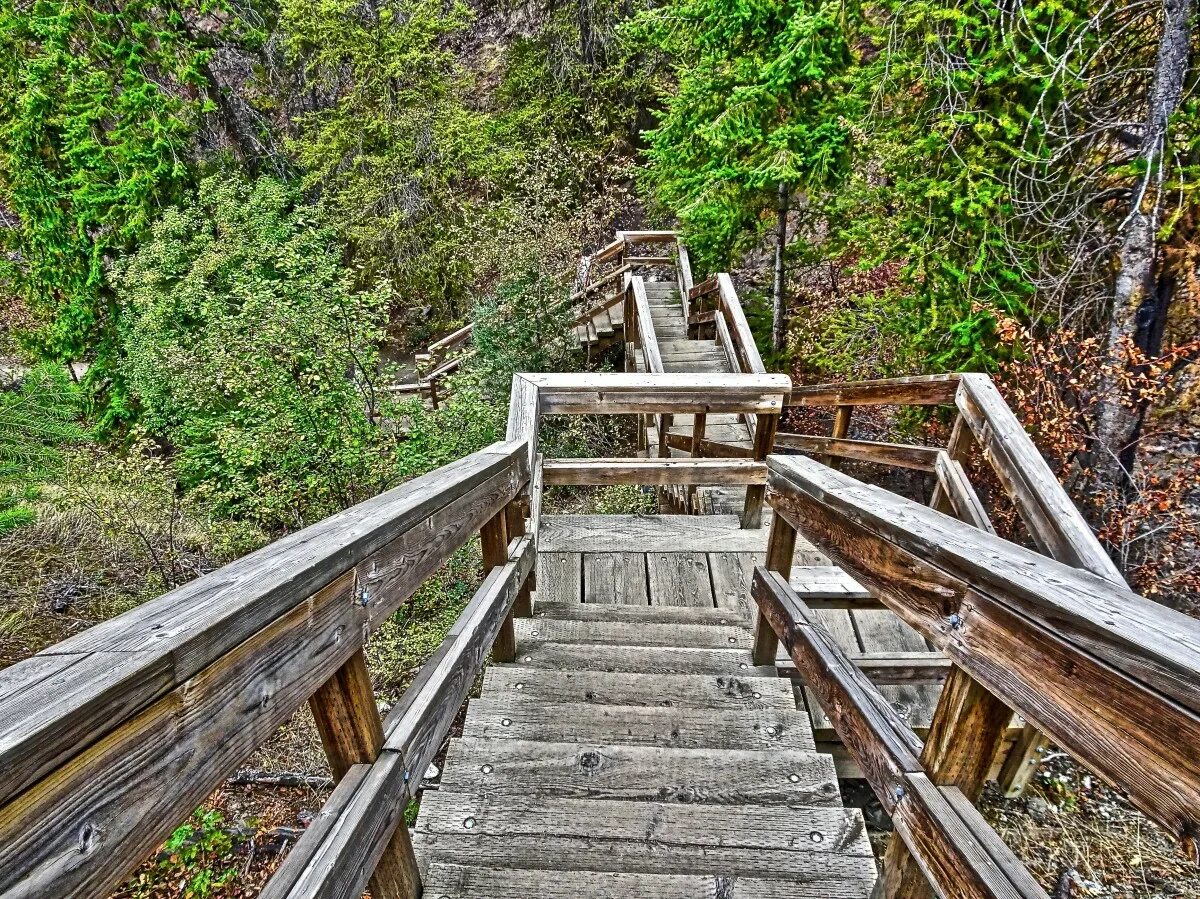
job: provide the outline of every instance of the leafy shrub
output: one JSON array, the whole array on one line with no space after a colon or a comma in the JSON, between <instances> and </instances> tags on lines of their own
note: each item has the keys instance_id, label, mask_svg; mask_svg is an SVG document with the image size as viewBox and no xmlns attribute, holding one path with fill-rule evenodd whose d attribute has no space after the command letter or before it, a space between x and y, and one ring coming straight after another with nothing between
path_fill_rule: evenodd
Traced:
<instances>
[{"instance_id":1,"label":"leafy shrub","mask_svg":"<svg viewBox=\"0 0 1200 899\"><path fill-rule=\"evenodd\" d=\"M218 513L239 515L270 527L297 527L379 492L391 480L390 440L373 422L378 403L375 384L387 291L354 292L341 265L340 246L313 208L301 204L294 189L266 177L250 185L237 178L204 180L194 201L163 214L149 238L118 272L119 295L127 310L123 339L129 383L140 406L144 430L173 447L181 482L213 502Z\"/></svg>"},{"instance_id":2,"label":"leafy shrub","mask_svg":"<svg viewBox=\"0 0 1200 899\"><path fill-rule=\"evenodd\" d=\"M11 392L0 392L0 535L33 521L36 515L28 503L36 498L41 484L58 474L62 467L61 445L81 440L85 434L77 421L79 410L77 390L62 366L44 364L36 367L24 378L19 389Z\"/></svg>"}]
</instances>

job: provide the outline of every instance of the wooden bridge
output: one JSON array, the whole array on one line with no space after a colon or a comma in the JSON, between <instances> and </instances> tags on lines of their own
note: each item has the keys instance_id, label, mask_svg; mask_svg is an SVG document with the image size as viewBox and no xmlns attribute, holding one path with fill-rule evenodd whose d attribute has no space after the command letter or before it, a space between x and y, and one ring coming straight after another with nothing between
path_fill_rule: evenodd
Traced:
<instances>
[{"instance_id":1,"label":"wooden bridge","mask_svg":"<svg viewBox=\"0 0 1200 899\"><path fill-rule=\"evenodd\" d=\"M685 249L670 232L626 233L592 260L591 282L578 291L581 343L623 342L626 373L516 375L506 440L308 528L0 672L0 897L105 896L303 703L311 707L337 784L332 795L263 892L264 897L487 897L967 897L1046 896L972 806L990 772L1018 785L1038 746L1051 741L1119 789L1195 856L1200 827L1200 624L1130 592L986 376L972 374L793 389L787 377L766 373L727 275L693 285ZM482 584L400 703L381 720L363 657L365 639L455 551L478 533L486 571ZM545 459L538 450L541 419L561 415L639 415L646 450L636 459ZM931 448L849 438L857 405L952 405L959 414L948 447ZM542 515L543 488L571 484L652 484L673 514L645 516ZM998 538L962 464L976 450L992 465L1041 553ZM896 825L878 877L860 812L842 807L837 771L865 778ZM937 480L931 509L839 472L843 458L928 471ZM778 417L788 404L833 409L831 436L777 434ZM482 687L448 746L438 787L425 789L412 833L402 817L482 673Z\"/></svg>"}]
</instances>

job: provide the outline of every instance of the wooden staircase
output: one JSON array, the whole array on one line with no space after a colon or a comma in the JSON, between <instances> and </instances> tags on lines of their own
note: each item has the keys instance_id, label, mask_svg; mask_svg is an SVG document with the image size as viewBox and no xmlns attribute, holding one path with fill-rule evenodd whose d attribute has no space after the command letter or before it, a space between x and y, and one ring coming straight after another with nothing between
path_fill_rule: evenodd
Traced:
<instances>
[{"instance_id":1,"label":"wooden staircase","mask_svg":"<svg viewBox=\"0 0 1200 899\"><path fill-rule=\"evenodd\" d=\"M667 897L867 897L876 873L860 811L842 806L832 757L816 752L808 715L798 710L791 683L769 666L754 666L745 553L717 551L731 537L761 551L766 534L736 530L736 519L684 531L667 516L652 521L618 517L608 522L614 536L594 552L581 552L572 536L580 522L552 516L543 519L534 616L517 623L515 662L487 668L480 698L469 701L461 739L452 740L439 791L425 793L413 837L428 896ZM644 532L652 530L659 550L640 553ZM714 593L713 583L737 585Z\"/></svg>"},{"instance_id":2,"label":"wooden staircase","mask_svg":"<svg viewBox=\"0 0 1200 899\"><path fill-rule=\"evenodd\" d=\"M1132 593L987 376L970 373L794 388L786 376L766 373L727 274L693 286L685 247L672 232L627 232L591 259L616 266L576 293L586 341L622 338L628 371L514 375L506 439L304 529L0 672L0 898L106 897L307 702L337 786L260 894L265 899L440 899L677 899L749 897L1048 899L973 805L998 760L1009 783L1050 740L1108 782L1200 859L1200 624ZM381 718L366 661L366 640L457 551L477 535L483 552L483 581L399 702ZM543 459L538 438L542 416L635 415L645 425L640 458ZM542 515L546 485L652 485L700 514L641 516ZM849 426L856 405L953 406L957 421L945 448L854 439ZM977 441L1041 553L998 537L962 466ZM878 884L861 814L841 804L837 774L863 777L894 824ZM921 469L937 480L930 507L840 473L841 459ZM786 403L831 409L831 435L775 434ZM422 776L446 747L440 782L424 788ZM1004 746L1015 712L1024 717L1013 751ZM464 346L470 327L440 341L442 351ZM674 264L675 283L642 277ZM643 255L645 244L674 246L669 257ZM403 815L415 797L421 806L412 832Z\"/></svg>"}]
</instances>

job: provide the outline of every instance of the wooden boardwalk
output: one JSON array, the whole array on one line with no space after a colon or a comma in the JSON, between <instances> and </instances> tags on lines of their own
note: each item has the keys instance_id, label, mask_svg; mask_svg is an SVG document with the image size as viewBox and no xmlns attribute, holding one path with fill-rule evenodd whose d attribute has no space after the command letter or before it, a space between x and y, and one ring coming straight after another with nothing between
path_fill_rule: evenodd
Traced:
<instances>
[{"instance_id":1,"label":"wooden boardwalk","mask_svg":"<svg viewBox=\"0 0 1200 899\"><path fill-rule=\"evenodd\" d=\"M789 680L751 662L751 580L753 565L762 561L764 530L738 530L736 517L548 516L542 519L534 616L516 621L516 661L486 668L481 696L468 704L462 736L451 742L439 790L425 793L413 838L428 896L671 897L867 897L876 875L860 811L842 807L833 758L816 750L812 727Z\"/></svg>"}]
</instances>

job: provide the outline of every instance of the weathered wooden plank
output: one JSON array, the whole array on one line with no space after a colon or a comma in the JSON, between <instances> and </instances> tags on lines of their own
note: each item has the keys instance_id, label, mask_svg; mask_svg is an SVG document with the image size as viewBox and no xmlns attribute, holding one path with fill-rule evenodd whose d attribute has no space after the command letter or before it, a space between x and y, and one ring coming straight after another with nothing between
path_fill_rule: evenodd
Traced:
<instances>
[{"instance_id":1,"label":"weathered wooden plank","mask_svg":"<svg viewBox=\"0 0 1200 899\"><path fill-rule=\"evenodd\" d=\"M382 725L362 649L356 652L310 697L309 704L335 780L339 781L354 765L373 762L384 744Z\"/></svg>"},{"instance_id":2,"label":"weathered wooden plank","mask_svg":"<svg viewBox=\"0 0 1200 899\"><path fill-rule=\"evenodd\" d=\"M667 606L692 606L700 608L713 608L715 604L706 555L702 552L653 552L646 555L651 605Z\"/></svg>"},{"instance_id":3,"label":"weathered wooden plank","mask_svg":"<svg viewBox=\"0 0 1200 899\"><path fill-rule=\"evenodd\" d=\"M618 553L588 553L583 555L584 570L583 591L583 603L591 603L648 606L649 602L645 558L641 553L622 552Z\"/></svg>"},{"instance_id":4,"label":"weathered wooden plank","mask_svg":"<svg viewBox=\"0 0 1200 899\"><path fill-rule=\"evenodd\" d=\"M12 797L132 716L301 603L355 565L366 560L438 511L504 471L525 477L516 462L521 456L521 444L496 444L487 449L280 540L225 567L58 644L34 658L0 671L0 802ZM51 656L65 660L48 676L45 658Z\"/></svg>"},{"instance_id":5,"label":"weathered wooden plank","mask_svg":"<svg viewBox=\"0 0 1200 899\"><path fill-rule=\"evenodd\" d=\"M954 403L960 379L957 373L862 381L840 384L807 385L793 388L792 405L805 406L872 405L948 405Z\"/></svg>"},{"instance_id":6,"label":"weathered wooden plank","mask_svg":"<svg viewBox=\"0 0 1200 899\"><path fill-rule=\"evenodd\" d=\"M385 745L390 750L401 754L410 775L423 773L439 748L479 671L532 567L533 555L530 535L522 539L510 561L502 567L493 568L446 636L451 645L444 655L431 661L435 666L427 683L410 698L406 697L403 711L395 717L389 716Z\"/></svg>"},{"instance_id":7,"label":"weathered wooden plank","mask_svg":"<svg viewBox=\"0 0 1200 899\"><path fill-rule=\"evenodd\" d=\"M752 452L749 439L727 442L721 442L708 439L703 439L700 443L700 454L705 457L739 459L752 457ZM691 452L694 446L691 436L683 434L668 433L666 443L670 449Z\"/></svg>"},{"instance_id":8,"label":"weathered wooden plank","mask_svg":"<svg viewBox=\"0 0 1200 899\"><path fill-rule=\"evenodd\" d=\"M934 472L937 456L943 451L936 447L796 434L790 433L778 433L775 438L775 446L810 454L857 460L929 472Z\"/></svg>"},{"instance_id":9,"label":"weathered wooden plank","mask_svg":"<svg viewBox=\"0 0 1200 899\"><path fill-rule=\"evenodd\" d=\"M346 779L339 784L328 802L336 809L322 830L306 832L289 855L277 874L260 893L261 899L358 899L366 888L368 879L385 852L413 853L403 822L403 813L409 793L409 785L404 776L404 761L398 752L385 751L357 783ZM416 884L393 884L395 890L409 889L408 896L419 896L419 872L411 872Z\"/></svg>"},{"instance_id":10,"label":"weathered wooden plank","mask_svg":"<svg viewBox=\"0 0 1200 899\"><path fill-rule=\"evenodd\" d=\"M804 833L796 833L797 810L778 806L721 806L566 799L524 799L515 796L503 803L491 803L482 798L439 791L424 798L414 837L423 857L435 861L444 856L468 857L480 864L497 863L554 871L574 869L658 873L690 873L719 872L726 875L760 875L767 870L777 877L803 882L810 879L862 878L873 863L859 811L824 807L804 810Z\"/></svg>"},{"instance_id":11,"label":"weathered wooden plank","mask_svg":"<svg viewBox=\"0 0 1200 899\"><path fill-rule=\"evenodd\" d=\"M585 671L558 671L510 666L492 666L485 671L484 696L508 691L511 699L525 702L578 703L601 705L634 706L641 705L718 710L772 709L785 712L795 712L795 706L789 681L776 677L672 675Z\"/></svg>"},{"instance_id":12,"label":"weathered wooden plank","mask_svg":"<svg viewBox=\"0 0 1200 899\"><path fill-rule=\"evenodd\" d=\"M776 672L773 665L754 666L751 662L750 654L744 650L726 649L703 649L680 647L646 647L542 643L519 655L516 660L519 665L565 670L621 671L635 673L692 674L734 674L772 676Z\"/></svg>"},{"instance_id":13,"label":"weathered wooden plank","mask_svg":"<svg viewBox=\"0 0 1200 899\"><path fill-rule=\"evenodd\" d=\"M776 749L768 753L735 749L720 752L640 746L579 743L554 743L466 738L451 741L443 769L443 782L453 784L456 792L495 797L514 795L669 803L789 805L796 807L837 807L841 802L832 758L807 751Z\"/></svg>"},{"instance_id":14,"label":"weathered wooden plank","mask_svg":"<svg viewBox=\"0 0 1200 899\"><path fill-rule=\"evenodd\" d=\"M722 307L740 364L741 371L751 373L762 373L766 371L751 331L730 276L724 272L717 275Z\"/></svg>"},{"instance_id":15,"label":"weathered wooden plank","mask_svg":"<svg viewBox=\"0 0 1200 899\"><path fill-rule=\"evenodd\" d=\"M578 553L558 552L548 551L539 547L537 555L537 609L541 608L543 602L561 604L579 604L582 600L582 574L581 570L582 556Z\"/></svg>"},{"instance_id":16,"label":"weathered wooden plank","mask_svg":"<svg viewBox=\"0 0 1200 899\"><path fill-rule=\"evenodd\" d=\"M785 375L702 374L673 373L659 374L605 373L579 374L531 374L522 376L539 387L541 412L545 414L599 414L727 412L779 412L791 388L790 379Z\"/></svg>"},{"instance_id":17,"label":"weathered wooden plank","mask_svg":"<svg viewBox=\"0 0 1200 899\"><path fill-rule=\"evenodd\" d=\"M961 463L950 456L949 452L939 452L935 465L938 484L954 516L972 526L993 534L995 530L983 504L970 482ZM938 509L936 502L930 505Z\"/></svg>"},{"instance_id":18,"label":"weathered wooden plank","mask_svg":"<svg viewBox=\"0 0 1200 899\"><path fill-rule=\"evenodd\" d=\"M1200 625L1094 575L1064 566L935 512L797 458L776 459L786 476L775 501L776 513L786 515L899 614L929 637L958 665L1109 782L1127 791L1140 809L1181 836L1195 826L1195 809L1200 806L1200 758L1180 747L1200 744ZM1163 743L1163 731L1179 737Z\"/></svg>"},{"instance_id":19,"label":"weathered wooden plank","mask_svg":"<svg viewBox=\"0 0 1200 899\"><path fill-rule=\"evenodd\" d=\"M435 895L449 899L485 896L491 899L525 899L534 895L547 899L868 899L872 881L860 877L810 881L805 883L718 874L677 875L596 871L557 871L552 879L539 870L469 866L436 863L430 866L426 881L428 890Z\"/></svg>"},{"instance_id":20,"label":"weathered wooden plank","mask_svg":"<svg viewBox=\"0 0 1200 899\"><path fill-rule=\"evenodd\" d=\"M617 621L589 621L550 619L544 620L522 619L516 622L518 652L524 652L541 642L631 646L683 646L701 648L750 648L750 634L746 628L738 626L719 626L707 624L677 624L629 623ZM672 558L684 554L671 554Z\"/></svg>"},{"instance_id":21,"label":"weathered wooden plank","mask_svg":"<svg viewBox=\"0 0 1200 899\"><path fill-rule=\"evenodd\" d=\"M1088 525L999 393L989 376L965 373L955 399L960 413L971 429L1035 540L1044 551L1060 562L1087 570L1122 587L1125 583L1118 569L1105 552Z\"/></svg>"},{"instance_id":22,"label":"weathered wooden plank","mask_svg":"<svg viewBox=\"0 0 1200 899\"><path fill-rule=\"evenodd\" d=\"M574 704L529 704L502 694L494 694L469 702L463 732L464 736L558 742L596 742L719 750L788 748L802 750L815 750L807 715L770 709L714 712L710 710L644 706L610 706Z\"/></svg>"},{"instance_id":23,"label":"weathered wooden plank","mask_svg":"<svg viewBox=\"0 0 1200 899\"><path fill-rule=\"evenodd\" d=\"M530 470L533 469L537 450L541 408L538 386L527 377L520 374L514 374L511 389L509 414L506 426L506 440L525 441Z\"/></svg>"},{"instance_id":24,"label":"weathered wooden plank","mask_svg":"<svg viewBox=\"0 0 1200 899\"><path fill-rule=\"evenodd\" d=\"M675 624L746 625L744 621L733 611L719 608L710 609L624 604L607 604L597 603L587 604L547 603L539 602L533 618L537 619L544 618L615 622Z\"/></svg>"},{"instance_id":25,"label":"weathered wooden plank","mask_svg":"<svg viewBox=\"0 0 1200 899\"><path fill-rule=\"evenodd\" d=\"M554 515L543 518L539 547L541 551L562 552L637 552L645 553L729 551L762 551L765 546L765 533L740 530L736 516L624 515Z\"/></svg>"},{"instance_id":26,"label":"weathered wooden plank","mask_svg":"<svg viewBox=\"0 0 1200 899\"><path fill-rule=\"evenodd\" d=\"M548 485L596 485L637 484L653 485L766 484L766 465L749 459L740 460L672 458L668 459L617 458L595 458L586 460L548 459L544 461L544 482Z\"/></svg>"},{"instance_id":27,"label":"weathered wooden plank","mask_svg":"<svg viewBox=\"0 0 1200 899\"><path fill-rule=\"evenodd\" d=\"M750 597L750 590L754 566L760 563L764 557L762 553L740 552L708 553L708 561L713 587L714 601L718 608L737 613L742 623L748 624L752 622L751 612L753 604Z\"/></svg>"},{"instance_id":28,"label":"weathered wooden plank","mask_svg":"<svg viewBox=\"0 0 1200 899\"><path fill-rule=\"evenodd\" d=\"M753 594L760 610L787 651L845 745L849 748L884 807L890 814L898 798L896 792L904 773L919 771L920 740L899 721L890 706L863 674L849 660L846 653L778 573L759 567L754 574Z\"/></svg>"},{"instance_id":29,"label":"weathered wooden plank","mask_svg":"<svg viewBox=\"0 0 1200 899\"><path fill-rule=\"evenodd\" d=\"M0 809L0 894L36 896L67 895L104 895L141 861L361 646L365 611L352 601L354 577L349 572L267 627L83 751Z\"/></svg>"},{"instance_id":30,"label":"weathered wooden plank","mask_svg":"<svg viewBox=\"0 0 1200 899\"><path fill-rule=\"evenodd\" d=\"M930 684L944 681L952 665L951 661L937 653L922 652L904 653L868 653L859 652L847 654L851 661L877 686L893 684ZM790 659L779 659L776 664L780 673L798 678L799 674Z\"/></svg>"}]
</instances>

